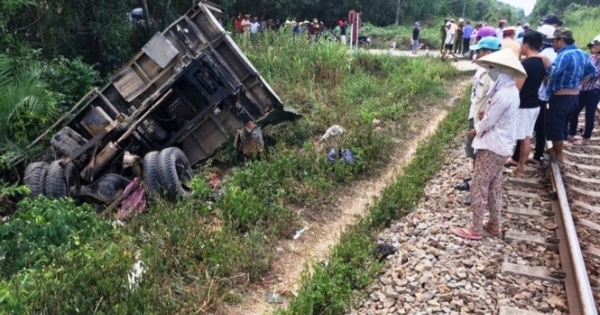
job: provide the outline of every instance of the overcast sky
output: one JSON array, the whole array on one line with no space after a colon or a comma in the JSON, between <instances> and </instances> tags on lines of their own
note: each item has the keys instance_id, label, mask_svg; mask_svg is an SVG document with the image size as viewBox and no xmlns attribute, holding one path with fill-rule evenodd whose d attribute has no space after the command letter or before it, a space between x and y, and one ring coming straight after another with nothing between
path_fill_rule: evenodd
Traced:
<instances>
[{"instance_id":1,"label":"overcast sky","mask_svg":"<svg viewBox=\"0 0 600 315\"><path fill-rule=\"evenodd\" d=\"M526 15L529 15L533 9L536 2L536 0L499 0L499 1L510 4L511 5L520 8L524 9Z\"/></svg>"}]
</instances>

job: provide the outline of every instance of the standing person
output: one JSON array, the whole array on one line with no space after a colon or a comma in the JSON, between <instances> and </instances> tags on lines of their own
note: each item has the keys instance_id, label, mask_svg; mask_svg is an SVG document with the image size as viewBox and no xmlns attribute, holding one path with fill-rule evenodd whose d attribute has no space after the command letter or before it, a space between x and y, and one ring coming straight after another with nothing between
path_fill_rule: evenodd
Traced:
<instances>
[{"instance_id":1,"label":"standing person","mask_svg":"<svg viewBox=\"0 0 600 315\"><path fill-rule=\"evenodd\" d=\"M440 53L443 54L444 52L445 43L446 39L447 31L447 25L449 21L448 17L444 19L444 23L441 27L440 32L441 44Z\"/></svg>"},{"instance_id":2,"label":"standing person","mask_svg":"<svg viewBox=\"0 0 600 315\"><path fill-rule=\"evenodd\" d=\"M253 17L253 20L250 25L250 33L253 34L257 34L261 28L260 24L258 20L258 17L254 16L256 17Z\"/></svg>"},{"instance_id":3,"label":"standing person","mask_svg":"<svg viewBox=\"0 0 600 315\"><path fill-rule=\"evenodd\" d=\"M468 132L476 128L480 121L480 113L484 113L489 99L488 95L489 89L493 82L488 75L488 69L478 66L473 80L473 86L471 96L471 102L468 119ZM470 50L476 54L476 58L480 59L492 53L500 50L501 44L497 38L492 36L481 39L476 45L470 46ZM465 144L465 150L467 158L471 158L473 161L473 170L475 166L476 153L472 146L472 138L467 137Z\"/></svg>"},{"instance_id":4,"label":"standing person","mask_svg":"<svg viewBox=\"0 0 600 315\"><path fill-rule=\"evenodd\" d=\"M564 162L563 149L565 139L568 133L568 123L572 114L578 105L579 88L580 84L585 83L595 75L596 71L594 65L590 62L588 54L577 48L574 44L575 41L571 30L566 28L559 27L550 38L557 55L555 62L551 66L547 87L547 95L549 98L549 105L546 117L546 138L553 143L552 151L554 161L560 163Z\"/></svg>"},{"instance_id":5,"label":"standing person","mask_svg":"<svg viewBox=\"0 0 600 315\"><path fill-rule=\"evenodd\" d=\"M460 53L464 55L468 53L469 51L470 42L471 36L473 32L473 27L471 26L471 22L468 20L465 21L465 25L463 28L463 48L461 52Z\"/></svg>"},{"instance_id":6,"label":"standing person","mask_svg":"<svg viewBox=\"0 0 600 315\"><path fill-rule=\"evenodd\" d=\"M444 49L441 57L442 61L446 58L447 54L451 54L454 58L455 61L459 61L456 55L454 54L453 50L454 32L452 28L452 23L448 22L446 26L446 38L444 44Z\"/></svg>"},{"instance_id":7,"label":"standing person","mask_svg":"<svg viewBox=\"0 0 600 315\"><path fill-rule=\"evenodd\" d=\"M241 12L236 18L234 25L237 32L241 33L243 32L242 19Z\"/></svg>"},{"instance_id":8,"label":"standing person","mask_svg":"<svg viewBox=\"0 0 600 315\"><path fill-rule=\"evenodd\" d=\"M525 30L523 26L521 21L518 21L516 24L516 38L520 38L523 37Z\"/></svg>"},{"instance_id":9,"label":"standing person","mask_svg":"<svg viewBox=\"0 0 600 315\"><path fill-rule=\"evenodd\" d=\"M412 39L412 54L416 55L419 47L419 42L420 28L420 24L419 22L415 22L413 30Z\"/></svg>"},{"instance_id":10,"label":"standing person","mask_svg":"<svg viewBox=\"0 0 600 315\"><path fill-rule=\"evenodd\" d=\"M458 24L455 31L454 48L454 53L462 54L461 53L461 52L463 48L463 35L464 19L460 18L458 21Z\"/></svg>"},{"instance_id":11,"label":"standing person","mask_svg":"<svg viewBox=\"0 0 600 315\"><path fill-rule=\"evenodd\" d=\"M519 104L519 92L516 86L515 77L522 77L526 75L524 69L516 56L508 50L501 50L477 60L476 63L485 67L492 67L488 74L495 81L489 92L490 102L486 109L484 117L476 128L469 133L473 141L473 146L477 151L474 175L471 185L471 203L472 218L471 225L464 228L456 228L452 231L456 236L474 240L482 239L484 230L489 233L497 236L501 234L502 187L502 173L504 162L510 154L515 141L514 132ZM484 222L484 214L487 207L490 217L488 222Z\"/></svg>"},{"instance_id":12,"label":"standing person","mask_svg":"<svg viewBox=\"0 0 600 315\"><path fill-rule=\"evenodd\" d=\"M241 25L242 25L244 38L248 38L250 33L251 24L250 19L250 15L248 14L246 14L242 20Z\"/></svg>"},{"instance_id":13,"label":"standing person","mask_svg":"<svg viewBox=\"0 0 600 315\"><path fill-rule=\"evenodd\" d=\"M514 39L515 35L516 28L514 27L505 27L502 31L503 35L502 44L502 49L509 49L518 57L520 57L520 44Z\"/></svg>"},{"instance_id":14,"label":"standing person","mask_svg":"<svg viewBox=\"0 0 600 315\"><path fill-rule=\"evenodd\" d=\"M520 104L518 112L516 133L517 147L513 156L507 163L512 162L517 164L516 169L511 173L516 176L523 176L525 165L528 159L531 149L531 138L533 134L536 121L540 111L540 103L538 99L538 90L546 76L546 70L550 64L549 59L539 54L539 52L543 44L543 36L540 32L530 31L523 34L523 44L521 47L521 54L526 57L522 62L523 67L526 71L527 75L527 79L516 79L516 85L519 90Z\"/></svg>"},{"instance_id":15,"label":"standing person","mask_svg":"<svg viewBox=\"0 0 600 315\"><path fill-rule=\"evenodd\" d=\"M507 23L507 21L503 19L502 18L499 22L499 25L497 29L496 30L496 37L501 39L502 37L503 39L503 30L505 27Z\"/></svg>"},{"instance_id":16,"label":"standing person","mask_svg":"<svg viewBox=\"0 0 600 315\"><path fill-rule=\"evenodd\" d=\"M341 35L341 25L344 23L340 20L338 20L334 29L333 28L333 33L336 38L341 41L340 37Z\"/></svg>"},{"instance_id":17,"label":"standing person","mask_svg":"<svg viewBox=\"0 0 600 315\"><path fill-rule=\"evenodd\" d=\"M600 101L600 35L597 35L588 45L591 54L590 58L590 62L595 66L596 70L595 77L581 87L578 106L572 115L571 120L569 134L573 138L576 132L578 121L578 117L581 111L585 108L585 126L582 138L574 141L574 145L587 145L591 137L595 121L595 114L598 104Z\"/></svg>"}]
</instances>

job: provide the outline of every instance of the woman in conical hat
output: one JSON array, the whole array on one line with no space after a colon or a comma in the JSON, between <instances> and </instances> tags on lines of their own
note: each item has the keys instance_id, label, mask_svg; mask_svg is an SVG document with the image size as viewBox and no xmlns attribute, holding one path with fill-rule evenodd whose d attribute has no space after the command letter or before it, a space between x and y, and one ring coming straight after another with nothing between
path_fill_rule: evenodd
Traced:
<instances>
[{"instance_id":1,"label":"woman in conical hat","mask_svg":"<svg viewBox=\"0 0 600 315\"><path fill-rule=\"evenodd\" d=\"M470 226L463 228L457 228L452 232L457 236L468 239L481 240L485 231L495 236L501 235L502 183L502 174L504 163L511 154L515 142L516 118L520 102L519 91L516 86L515 77L526 77L526 72L517 57L509 50L500 50L474 61L478 64L489 69L489 75L494 82L489 89L490 102L480 123L469 133L469 137L473 139L472 147L477 150L477 158L475 163L473 179L471 185L471 201L472 221ZM483 222L486 207L490 214L489 222Z\"/></svg>"}]
</instances>

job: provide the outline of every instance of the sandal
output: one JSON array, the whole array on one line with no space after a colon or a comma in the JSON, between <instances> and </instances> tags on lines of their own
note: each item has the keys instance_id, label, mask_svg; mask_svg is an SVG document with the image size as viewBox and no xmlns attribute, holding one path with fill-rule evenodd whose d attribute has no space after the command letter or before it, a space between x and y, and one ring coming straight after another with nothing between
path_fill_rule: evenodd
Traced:
<instances>
[{"instance_id":1,"label":"sandal","mask_svg":"<svg viewBox=\"0 0 600 315\"><path fill-rule=\"evenodd\" d=\"M541 160L539 160L535 158L528 158L526 164L543 165L543 161Z\"/></svg>"},{"instance_id":2,"label":"sandal","mask_svg":"<svg viewBox=\"0 0 600 315\"><path fill-rule=\"evenodd\" d=\"M517 175L516 170L504 170L504 172L502 172L508 176L508 177L517 178L522 178L526 175L522 174L518 174Z\"/></svg>"},{"instance_id":3,"label":"sandal","mask_svg":"<svg viewBox=\"0 0 600 315\"><path fill-rule=\"evenodd\" d=\"M573 141L573 145L580 146L585 146L589 144L589 139L581 138L583 139L578 139Z\"/></svg>"},{"instance_id":4,"label":"sandal","mask_svg":"<svg viewBox=\"0 0 600 315\"><path fill-rule=\"evenodd\" d=\"M467 239L476 240L481 240L483 236L482 234L478 234L473 232L470 228L456 228L453 230L453 234L459 237Z\"/></svg>"},{"instance_id":5,"label":"sandal","mask_svg":"<svg viewBox=\"0 0 600 315\"><path fill-rule=\"evenodd\" d=\"M514 159L510 158L505 162L504 167L511 167L515 166L514 167L518 166L518 162L513 160Z\"/></svg>"},{"instance_id":6,"label":"sandal","mask_svg":"<svg viewBox=\"0 0 600 315\"><path fill-rule=\"evenodd\" d=\"M483 229L490 234L494 235L495 236L501 236L502 234L502 230L498 225L498 228L497 229L493 229L488 221L487 221L483 223Z\"/></svg>"}]
</instances>

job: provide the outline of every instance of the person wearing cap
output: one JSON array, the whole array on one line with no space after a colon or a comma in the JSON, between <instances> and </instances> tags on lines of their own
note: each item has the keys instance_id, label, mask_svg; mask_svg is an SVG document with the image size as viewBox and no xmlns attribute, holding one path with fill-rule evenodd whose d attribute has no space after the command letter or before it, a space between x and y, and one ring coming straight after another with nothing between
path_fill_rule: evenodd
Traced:
<instances>
[{"instance_id":1,"label":"person wearing cap","mask_svg":"<svg viewBox=\"0 0 600 315\"><path fill-rule=\"evenodd\" d=\"M450 54L453 56L455 61L459 61L456 55L454 54L453 49L454 36L455 34L453 29L452 28L452 24L453 23L449 22L446 25L446 38L444 44L444 49L441 57L442 61L445 60L447 55Z\"/></svg>"},{"instance_id":2,"label":"person wearing cap","mask_svg":"<svg viewBox=\"0 0 600 315\"><path fill-rule=\"evenodd\" d=\"M488 69L480 66L477 66L475 75L473 79L473 86L471 94L471 102L468 119L468 130L469 132L475 128L479 123L488 103L488 91L493 82L488 75ZM469 47L476 55L476 59L480 59L492 53L500 50L501 46L500 40L492 36L483 38L476 44ZM467 158L473 159L473 166L474 168L476 153L472 146L472 139L468 136L465 143L465 151Z\"/></svg>"},{"instance_id":3,"label":"person wearing cap","mask_svg":"<svg viewBox=\"0 0 600 315\"><path fill-rule=\"evenodd\" d=\"M556 28L558 28L562 26L563 25L563 21L555 15L551 14L545 17L543 21L543 25L550 25Z\"/></svg>"},{"instance_id":4,"label":"person wearing cap","mask_svg":"<svg viewBox=\"0 0 600 315\"><path fill-rule=\"evenodd\" d=\"M579 96L578 106L572 115L570 124L569 135L574 138L578 123L578 116L585 107L585 125L583 134L581 139L576 140L572 143L576 145L587 145L591 137L595 121L595 115L600 98L600 35L597 35L587 46L591 54L590 61L596 68L596 72L593 79L582 85Z\"/></svg>"},{"instance_id":5,"label":"person wearing cap","mask_svg":"<svg viewBox=\"0 0 600 315\"><path fill-rule=\"evenodd\" d=\"M546 69L550 66L550 62L547 57L540 55L539 52L543 44L543 34L533 31L527 31L523 37L523 44L521 47L521 53L525 58L522 62L523 67L526 71L527 75L527 79L517 79L516 82L517 87L520 91L520 104L518 112L516 134L517 143L512 157L507 160L507 164L517 166L515 170L510 173L515 176L523 176L525 166L531 150L531 138L533 135L535 124L540 111L540 103L538 97L538 91L544 79L547 78Z\"/></svg>"},{"instance_id":6,"label":"person wearing cap","mask_svg":"<svg viewBox=\"0 0 600 315\"><path fill-rule=\"evenodd\" d=\"M520 21L519 20L516 24L516 32L515 30L516 36L517 38L521 38L523 36L523 32L525 31L524 27L522 26L522 22Z\"/></svg>"},{"instance_id":7,"label":"person wearing cap","mask_svg":"<svg viewBox=\"0 0 600 315\"><path fill-rule=\"evenodd\" d=\"M510 27L506 27L502 30L503 36L502 45L502 49L508 49L512 51L519 59L520 55L520 45L514 38L516 29L517 28L512 26Z\"/></svg>"},{"instance_id":8,"label":"person wearing cap","mask_svg":"<svg viewBox=\"0 0 600 315\"><path fill-rule=\"evenodd\" d=\"M476 240L482 239L484 231L496 236L501 235L502 186L503 166L506 159L511 153L515 141L514 134L520 101L515 79L517 77L525 77L526 73L518 58L509 50L503 49L476 60L477 64L490 69L488 73L493 82L488 93L490 100L482 120L469 134L473 141L472 145L477 151L477 155L473 178L470 189L472 218L470 226L463 228L455 228L452 233L458 237ZM489 210L489 222L484 222L485 210Z\"/></svg>"},{"instance_id":9,"label":"person wearing cap","mask_svg":"<svg viewBox=\"0 0 600 315\"><path fill-rule=\"evenodd\" d=\"M468 54L470 45L469 45L472 33L473 33L473 27L471 26L471 22L468 20L465 21L465 25L463 28L463 46L461 51L459 52L464 55L464 54Z\"/></svg>"},{"instance_id":10,"label":"person wearing cap","mask_svg":"<svg viewBox=\"0 0 600 315\"><path fill-rule=\"evenodd\" d=\"M550 69L546 93L549 98L549 106L546 115L546 138L553 143L552 151L554 161L560 163L564 162L563 149L564 141L567 137L570 118L578 105L579 88L580 84L584 84L590 79L595 76L596 69L589 59L589 55L575 46L572 31L567 28L559 27L549 39L551 38L554 49L557 53L557 57Z\"/></svg>"},{"instance_id":11,"label":"person wearing cap","mask_svg":"<svg viewBox=\"0 0 600 315\"><path fill-rule=\"evenodd\" d=\"M415 22L413 30L412 39L412 54L416 55L419 47L419 42L420 28L420 24L419 22Z\"/></svg>"},{"instance_id":12,"label":"person wearing cap","mask_svg":"<svg viewBox=\"0 0 600 315\"><path fill-rule=\"evenodd\" d=\"M505 27L507 23L508 22L504 19L502 19L499 21L499 25L497 29L496 30L496 37L501 39L502 37L503 39L503 30Z\"/></svg>"}]
</instances>

